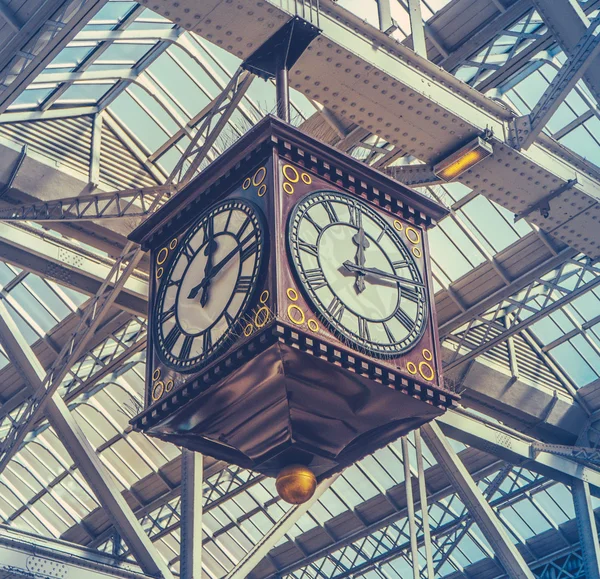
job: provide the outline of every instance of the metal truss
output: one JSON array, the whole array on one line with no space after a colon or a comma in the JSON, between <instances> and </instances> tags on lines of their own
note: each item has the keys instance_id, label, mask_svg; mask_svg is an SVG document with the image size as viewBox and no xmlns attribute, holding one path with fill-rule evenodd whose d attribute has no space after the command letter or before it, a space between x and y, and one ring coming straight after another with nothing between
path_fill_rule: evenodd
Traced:
<instances>
[{"instance_id":1,"label":"metal truss","mask_svg":"<svg viewBox=\"0 0 600 579\"><path fill-rule=\"evenodd\" d=\"M445 369L450 370L489 351L517 333L521 332L544 317L559 309L600 284L600 269L589 257L567 260L553 271L536 279L516 294L499 302L484 313L473 317L462 326L448 333L442 333L441 338L445 347L453 350L453 354L444 364Z\"/></svg>"},{"instance_id":2,"label":"metal truss","mask_svg":"<svg viewBox=\"0 0 600 579\"><path fill-rule=\"evenodd\" d=\"M600 18L596 18L590 25L570 56L550 84L530 114L515 119L511 122L509 137L516 149L527 149L535 140L566 97L600 53L600 35L596 35L596 29L600 22Z\"/></svg>"},{"instance_id":3,"label":"metal truss","mask_svg":"<svg viewBox=\"0 0 600 579\"><path fill-rule=\"evenodd\" d=\"M26 403L24 409L14 421L0 442L0 473L2 472L18 449L35 422L42 417L45 405L52 397L73 365L84 353L89 340L115 302L126 281L135 270L144 255L144 251L132 242L128 242L96 294L89 302L83 311L79 324L47 373L42 386ZM182 159L177 165L167 180L166 186L176 182L178 190L192 179L251 83L253 77L240 68L231 80L226 89L211 104L198 131L188 147ZM164 194L155 197L148 207L148 212L153 212L159 205ZM214 125L215 118L219 118Z\"/></svg>"},{"instance_id":4,"label":"metal truss","mask_svg":"<svg viewBox=\"0 0 600 579\"><path fill-rule=\"evenodd\" d=\"M252 74L240 67L232 77L229 83L217 98L203 111L199 114L198 128L185 152L179 160L172 173L171 180L177 184L178 189L184 187L196 174L216 140L218 136L227 124L236 108L246 93L254 78Z\"/></svg>"},{"instance_id":5,"label":"metal truss","mask_svg":"<svg viewBox=\"0 0 600 579\"><path fill-rule=\"evenodd\" d=\"M15 36L0 52L0 113L5 111L8 107L23 91L28 85L106 2L106 0L46 0L23 25Z\"/></svg>"},{"instance_id":6,"label":"metal truss","mask_svg":"<svg viewBox=\"0 0 600 579\"><path fill-rule=\"evenodd\" d=\"M47 577L68 576L80 579L110 579L118 575L122 579L144 579L149 577L141 573L137 567L130 563L125 563L109 556L74 545L66 545L64 541L53 541L3 526L0 530L0 572L8 573L1 577Z\"/></svg>"},{"instance_id":7,"label":"metal truss","mask_svg":"<svg viewBox=\"0 0 600 579\"><path fill-rule=\"evenodd\" d=\"M61 397L53 395L47 402L46 407L47 417L90 487L106 509L120 533L131 547L135 557L145 572L167 579L172 579L172 575L145 533L127 504L109 471L97 454ZM8 358L15 366L34 392L34 396L41 391L44 370L3 303L0 303L0 341Z\"/></svg>"},{"instance_id":8,"label":"metal truss","mask_svg":"<svg viewBox=\"0 0 600 579\"><path fill-rule=\"evenodd\" d=\"M174 188L170 186L156 186L158 187L124 190L116 192L81 196L42 203L38 203L0 208L0 221L64 221L110 219L125 217L142 217L148 215L156 200L157 196L169 195Z\"/></svg>"},{"instance_id":9,"label":"metal truss","mask_svg":"<svg viewBox=\"0 0 600 579\"><path fill-rule=\"evenodd\" d=\"M316 558L311 557L288 568L283 569L267 577L305 577L324 579L340 579L370 577L373 570L378 570L385 577L385 566L401 557L410 563L411 539L408 511L405 507L399 514L397 521L369 530L369 534L345 544L342 548L330 547L327 555ZM460 540L467 535L488 556L494 555L471 529L474 519L468 508L456 497L454 488L450 486L445 490L431 495L431 512L435 511L435 525L430 532L433 550L432 559L436 575L447 562L458 571L462 571L462 566L452 554L460 545ZM485 474L475 473L474 479L482 489L482 493L496 512L516 502L525 493L534 494L555 483L548 478L511 465L497 465ZM422 503L415 503L415 520L417 524L417 545L423 554L427 540L424 530ZM433 471L425 471L425 483ZM510 485L505 484L507 480L511 481ZM424 572L423 577L430 577ZM501 484L507 488L501 489ZM303 568L303 574L298 573Z\"/></svg>"}]
</instances>

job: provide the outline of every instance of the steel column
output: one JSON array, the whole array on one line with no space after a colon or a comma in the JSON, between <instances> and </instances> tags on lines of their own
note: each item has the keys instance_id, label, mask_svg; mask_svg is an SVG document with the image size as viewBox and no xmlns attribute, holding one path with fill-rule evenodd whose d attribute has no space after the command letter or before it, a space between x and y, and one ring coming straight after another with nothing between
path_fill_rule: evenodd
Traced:
<instances>
[{"instance_id":1,"label":"steel column","mask_svg":"<svg viewBox=\"0 0 600 579\"><path fill-rule=\"evenodd\" d=\"M408 7L411 29L411 34L413 46L413 51L424 58L427 58L426 42L425 37L425 24L424 24L421 12L421 5L420 0L408 0Z\"/></svg>"},{"instance_id":2,"label":"steel column","mask_svg":"<svg viewBox=\"0 0 600 579\"><path fill-rule=\"evenodd\" d=\"M202 524L203 512L203 455L184 448L182 452L182 477L181 500L181 579L202 579L202 572L203 528Z\"/></svg>"},{"instance_id":3,"label":"steel column","mask_svg":"<svg viewBox=\"0 0 600 579\"><path fill-rule=\"evenodd\" d=\"M415 440L415 447L417 459L417 469L419 489L419 499L421 511L422 525L425 552L426 566L426 573L427 579L434 579L435 575L433 565L432 546L429 519L428 501L423 458L421 435L419 429L414 432Z\"/></svg>"},{"instance_id":4,"label":"steel column","mask_svg":"<svg viewBox=\"0 0 600 579\"><path fill-rule=\"evenodd\" d=\"M498 518L458 457L437 424L433 422L422 427L422 435L429 449L433 454L445 473L451 481L456 491L485 536L511 579L534 579L534 575L528 567L524 559L510 539Z\"/></svg>"},{"instance_id":5,"label":"steel column","mask_svg":"<svg viewBox=\"0 0 600 579\"><path fill-rule=\"evenodd\" d=\"M391 14L390 0L377 0L377 4L379 21L379 29L385 33L389 33L393 26L393 20Z\"/></svg>"},{"instance_id":6,"label":"steel column","mask_svg":"<svg viewBox=\"0 0 600 579\"><path fill-rule=\"evenodd\" d=\"M409 527L410 545L413 579L420 579L419 558L417 539L417 527L415 519L415 512L413 490L409 450L408 442L406 436L401 438L402 456L402 460L404 469L405 485L408 519Z\"/></svg>"},{"instance_id":7,"label":"steel column","mask_svg":"<svg viewBox=\"0 0 600 579\"><path fill-rule=\"evenodd\" d=\"M337 479L341 475L337 474L320 483L311 499L302 505L297 505L289 509L273 527L246 555L239 563L224 579L246 579L250 573L279 541L285 536L302 516L319 500L324 493Z\"/></svg>"},{"instance_id":8,"label":"steel column","mask_svg":"<svg viewBox=\"0 0 600 579\"><path fill-rule=\"evenodd\" d=\"M117 487L112 475L91 446L85 435L59 394L53 394L46 403L47 416L84 478L108 513L118 531L128 544L135 558L147 574L167 579L173 578L166 564L154 547ZM38 392L44 388L44 370L3 303L0 300L0 340L10 360L19 370L34 392Z\"/></svg>"},{"instance_id":9,"label":"steel column","mask_svg":"<svg viewBox=\"0 0 600 579\"><path fill-rule=\"evenodd\" d=\"M582 547L582 552L584 560L585 574L586 579L600 579L600 545L598 539L598 531L595 518L594 510L592 506L589 483L585 481L574 479L572 485L572 492L580 543Z\"/></svg>"}]
</instances>

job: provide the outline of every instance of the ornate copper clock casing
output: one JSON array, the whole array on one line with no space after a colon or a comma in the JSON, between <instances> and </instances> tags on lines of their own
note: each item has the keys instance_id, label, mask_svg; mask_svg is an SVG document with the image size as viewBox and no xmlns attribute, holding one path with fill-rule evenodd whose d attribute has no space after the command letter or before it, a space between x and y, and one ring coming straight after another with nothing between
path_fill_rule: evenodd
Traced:
<instances>
[{"instance_id":1,"label":"ornate copper clock casing","mask_svg":"<svg viewBox=\"0 0 600 579\"><path fill-rule=\"evenodd\" d=\"M445 412L459 397L443 386L427 241L427 228L446 213L442 207L375 170L311 138L274 117L266 117L130 236L151 252L152 261L147 369L146 408L131 424L146 433L223 460L273 476L290 463L307 465L320 480ZM305 238L308 225L298 225L300 212L302 217L314 222L312 235L318 236L328 227L331 259L339 260L333 268L324 252L317 258ZM227 266L232 297L241 294L231 312L210 304L228 294L223 281L217 285L215 268ZM206 214L220 210L240 203L241 213L226 224L204 224ZM207 324L194 321L210 306L222 317L219 330L205 338ZM258 233L241 230L245 206L255 213ZM173 332L177 333L176 359L164 351L165 336ZM336 287L347 294L355 284L356 289L340 314ZM173 307L162 284L176 285ZM179 322L163 322L175 307ZM196 263L199 274L175 262ZM189 279L164 272L191 271ZM310 209L314 199L333 203ZM189 363L178 358L184 343ZM193 229L204 231L194 242ZM210 355L202 358L205 344ZM241 245L252 246L252 255Z\"/></svg>"}]
</instances>

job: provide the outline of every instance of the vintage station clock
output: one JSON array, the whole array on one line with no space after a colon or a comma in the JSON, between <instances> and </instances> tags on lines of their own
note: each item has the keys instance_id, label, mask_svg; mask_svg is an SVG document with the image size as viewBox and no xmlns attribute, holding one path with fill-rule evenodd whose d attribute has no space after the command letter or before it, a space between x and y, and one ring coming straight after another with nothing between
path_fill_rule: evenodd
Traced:
<instances>
[{"instance_id":1,"label":"vintage station clock","mask_svg":"<svg viewBox=\"0 0 600 579\"><path fill-rule=\"evenodd\" d=\"M130 236L152 254L147 367L146 409L131 423L148 434L270 476L278 476L282 486L296 467L319 481L443 413L458 397L443 386L427 244L427 228L446 213L439 205L358 161L311 138L275 117L266 117Z\"/></svg>"}]
</instances>

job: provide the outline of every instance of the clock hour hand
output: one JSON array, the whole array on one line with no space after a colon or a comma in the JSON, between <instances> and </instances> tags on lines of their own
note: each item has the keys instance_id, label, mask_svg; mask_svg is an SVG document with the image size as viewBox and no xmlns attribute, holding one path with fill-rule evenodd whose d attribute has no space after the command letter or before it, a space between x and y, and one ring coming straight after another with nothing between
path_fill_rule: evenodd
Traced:
<instances>
[{"instance_id":1,"label":"clock hour hand","mask_svg":"<svg viewBox=\"0 0 600 579\"><path fill-rule=\"evenodd\" d=\"M343 264L346 269L352 272L360 272L364 275L370 274L395 281L401 284L405 284L420 287L424 287L423 283L389 273L378 268L361 267L348 260L343 263Z\"/></svg>"},{"instance_id":2,"label":"clock hour hand","mask_svg":"<svg viewBox=\"0 0 600 579\"><path fill-rule=\"evenodd\" d=\"M205 269L205 276L199 284L192 288L188 296L188 299L194 299L202 289L205 296L206 292L206 289L209 285L211 281L232 258L237 253L240 251L240 247L236 247L231 251L218 263L210 268L207 274ZM201 305L203 305L201 300Z\"/></svg>"},{"instance_id":3,"label":"clock hour hand","mask_svg":"<svg viewBox=\"0 0 600 579\"><path fill-rule=\"evenodd\" d=\"M365 250L371 245L365 235L364 229L361 222L358 232L352 237L353 243L357 246L357 250L355 258L356 265L360 267L365 267ZM364 272L356 270L356 280L355 285L358 294L365 290Z\"/></svg>"},{"instance_id":4,"label":"clock hour hand","mask_svg":"<svg viewBox=\"0 0 600 579\"><path fill-rule=\"evenodd\" d=\"M207 285L202 283L211 276L211 273L213 269L213 265L214 253L217 248L217 243L214 239L210 239L205 248L203 253L208 257L205 265L204 276L202 282L191 289L188 295L188 299L194 299L202 289L202 294L200 300L201 305L204 306L208 300Z\"/></svg>"}]
</instances>

